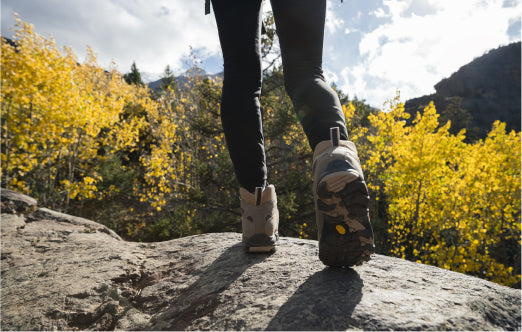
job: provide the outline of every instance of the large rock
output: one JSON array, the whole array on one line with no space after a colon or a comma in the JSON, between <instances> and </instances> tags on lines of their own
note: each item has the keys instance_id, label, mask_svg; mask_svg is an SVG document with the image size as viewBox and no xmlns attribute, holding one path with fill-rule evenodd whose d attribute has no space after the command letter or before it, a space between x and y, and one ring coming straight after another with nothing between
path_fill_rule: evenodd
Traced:
<instances>
[{"instance_id":1,"label":"large rock","mask_svg":"<svg viewBox=\"0 0 522 332\"><path fill-rule=\"evenodd\" d=\"M1 188L0 201L1 201L0 205L1 213L14 214L30 214L36 210L37 202L34 198L9 190Z\"/></svg>"},{"instance_id":2,"label":"large rock","mask_svg":"<svg viewBox=\"0 0 522 332\"><path fill-rule=\"evenodd\" d=\"M160 243L127 243L105 227L91 221L41 209L28 216L8 210L2 214L1 307L2 330L114 330L342 330L347 329L382 330L520 330L521 291L434 267L378 255L365 265L351 269L326 268L317 258L317 245L315 241L284 238L274 254L247 254L242 250L240 234L228 233L198 235Z\"/></svg>"}]
</instances>

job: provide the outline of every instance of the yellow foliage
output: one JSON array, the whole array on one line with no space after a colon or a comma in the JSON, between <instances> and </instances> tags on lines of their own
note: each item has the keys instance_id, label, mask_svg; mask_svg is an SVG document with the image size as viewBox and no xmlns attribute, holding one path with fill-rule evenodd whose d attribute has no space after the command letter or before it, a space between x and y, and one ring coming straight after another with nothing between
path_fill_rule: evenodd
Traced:
<instances>
[{"instance_id":1,"label":"yellow foliage","mask_svg":"<svg viewBox=\"0 0 522 332\"><path fill-rule=\"evenodd\" d=\"M90 49L84 63L80 64L71 49L58 50L53 40L45 38L35 33L32 26L16 18L15 48L2 39L1 73L2 77L1 105L2 129L2 186L28 192L44 187L48 194L41 197L41 204L67 207L70 199L104 198L117 190L114 186L107 187L109 192L98 192L98 184L101 180L97 170L98 164L115 152L123 150L131 152L137 148L140 142L140 134L148 130L159 139L150 156L143 157L142 163L149 185L172 190L166 183L176 175L171 166L172 146L177 140L173 113L168 102L156 102L151 99L147 88L126 84L119 73L114 70L106 71L97 65L95 56ZM143 110L142 115L131 110ZM163 204L160 194L157 204Z\"/></svg>"},{"instance_id":2,"label":"yellow foliage","mask_svg":"<svg viewBox=\"0 0 522 332\"><path fill-rule=\"evenodd\" d=\"M2 40L2 58L1 62L2 84L1 102L2 106L2 134L4 149L2 149L2 181L6 186L25 191L34 186L34 182L44 183L52 187L52 180L60 178L69 199L76 196L85 198L92 197L96 191L95 182L89 180L97 177L94 172L91 177L81 174L86 165L82 163L96 158L98 146L97 137L103 128L112 126L118 119L118 115L124 103L125 87L115 72L107 74L101 69L95 66L95 58L91 50L84 65L77 64L77 60L71 50L66 48L61 52L57 49L53 40L44 38L34 33L32 26L17 19L16 48ZM30 174L33 184L22 177Z\"/></svg>"},{"instance_id":3,"label":"yellow foliage","mask_svg":"<svg viewBox=\"0 0 522 332\"><path fill-rule=\"evenodd\" d=\"M403 105L396 99L387 111L369 116L375 132L367 136L369 145L360 147L368 158L362 158L370 187L374 193L383 192L388 204L388 228L390 251L392 255L474 275L507 285L514 285L520 281L520 275L513 275L513 267L501 265L491 254L492 249L501 246L506 239L520 239L520 154L521 148L520 133L505 133L505 124L496 122L486 139L473 144L464 143L464 130L455 136L448 133L450 123L439 128L438 115L433 104L425 108L423 114L417 114L412 126L405 126Z\"/></svg>"}]
</instances>

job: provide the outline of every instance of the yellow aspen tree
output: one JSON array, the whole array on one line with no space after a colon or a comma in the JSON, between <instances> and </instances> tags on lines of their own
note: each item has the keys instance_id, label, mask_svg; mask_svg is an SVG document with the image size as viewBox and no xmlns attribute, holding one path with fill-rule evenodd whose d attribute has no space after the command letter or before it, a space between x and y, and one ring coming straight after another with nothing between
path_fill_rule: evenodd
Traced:
<instances>
[{"instance_id":1,"label":"yellow aspen tree","mask_svg":"<svg viewBox=\"0 0 522 332\"><path fill-rule=\"evenodd\" d=\"M431 103L422 113L417 115L411 126L405 126L401 119L402 105L398 103L390 111L371 116L374 133L369 135L369 157L365 164L367 169L378 169L376 176L369 178L369 188L375 188L382 185L388 205L388 225L390 254L407 259L434 265L477 276L511 286L520 282L520 276L515 270L517 253L520 248L520 133L505 134L505 124L495 123L489 135L485 140L472 144L464 144L465 130L453 136L448 131L450 122L440 128L435 107ZM508 249L506 242L512 243Z\"/></svg>"},{"instance_id":2,"label":"yellow aspen tree","mask_svg":"<svg viewBox=\"0 0 522 332\"><path fill-rule=\"evenodd\" d=\"M93 52L89 50L87 59L81 65L70 49L58 50L53 39L47 39L35 33L32 26L16 18L15 47L2 39L2 54L1 63L2 85L1 97L2 113L2 185L7 187L38 196L41 204L58 208L66 208L70 199L101 198L110 193L99 193L97 183L102 180L97 171L98 164L105 156L98 154L100 147L118 147L135 144L138 129L141 125L136 122L117 126L125 106L137 100L134 88L126 84L115 69L108 72L97 65ZM117 128L122 130L117 134L106 134Z\"/></svg>"}]
</instances>

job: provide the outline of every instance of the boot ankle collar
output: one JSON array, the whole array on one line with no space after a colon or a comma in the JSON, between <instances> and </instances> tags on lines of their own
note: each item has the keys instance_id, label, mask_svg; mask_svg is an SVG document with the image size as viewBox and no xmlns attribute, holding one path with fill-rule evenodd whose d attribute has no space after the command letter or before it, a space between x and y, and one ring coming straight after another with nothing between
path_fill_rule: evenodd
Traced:
<instances>
[{"instance_id":1,"label":"boot ankle collar","mask_svg":"<svg viewBox=\"0 0 522 332\"><path fill-rule=\"evenodd\" d=\"M332 144L332 140L325 140L327 141L322 141L317 144L314 150L313 159L314 162L318 156L330 149L337 147ZM338 146L346 148L355 153L357 153L355 145L353 142L345 140L339 140L339 142Z\"/></svg>"},{"instance_id":2,"label":"boot ankle collar","mask_svg":"<svg viewBox=\"0 0 522 332\"><path fill-rule=\"evenodd\" d=\"M245 202L252 205L257 205L257 206L275 199L276 195L274 185L268 185L264 190L259 187L253 192L255 193L251 193L243 187L240 188L240 199Z\"/></svg>"}]
</instances>

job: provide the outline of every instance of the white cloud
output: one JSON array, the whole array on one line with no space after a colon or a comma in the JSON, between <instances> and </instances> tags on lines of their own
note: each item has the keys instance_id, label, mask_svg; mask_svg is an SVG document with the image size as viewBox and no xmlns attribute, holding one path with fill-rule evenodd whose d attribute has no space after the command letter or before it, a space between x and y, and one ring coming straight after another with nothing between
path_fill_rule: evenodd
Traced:
<instances>
[{"instance_id":1,"label":"white cloud","mask_svg":"<svg viewBox=\"0 0 522 332\"><path fill-rule=\"evenodd\" d=\"M406 10L411 7L412 1L386 0L382 3L387 7L391 21L381 25L372 31L363 35L359 45L360 63L343 72L344 83L340 85L343 90L351 90L374 104L379 104L395 95L395 91L399 89L404 100L434 92L433 87L438 81L456 71L460 67L489 50L510 42L507 32L510 20L519 17L522 8L519 1L515 8L503 8L503 0L479 1L432 0L427 3L436 9L420 17L413 11L405 16ZM377 16L383 16L386 10L375 10L371 14Z\"/></svg>"},{"instance_id":2,"label":"white cloud","mask_svg":"<svg viewBox=\"0 0 522 332\"><path fill-rule=\"evenodd\" d=\"M389 16L390 16L394 19L396 19L408 8L411 3L412 0L383 0L383 5L388 7L389 12Z\"/></svg>"},{"instance_id":3,"label":"white cloud","mask_svg":"<svg viewBox=\"0 0 522 332\"><path fill-rule=\"evenodd\" d=\"M326 31L331 34L333 34L343 27L344 23L344 20L340 18L336 15L336 11L332 7L334 6L331 1L327 1L326 18L325 24L326 28Z\"/></svg>"},{"instance_id":4,"label":"white cloud","mask_svg":"<svg viewBox=\"0 0 522 332\"><path fill-rule=\"evenodd\" d=\"M115 59L120 71L128 71L132 62L136 60L139 70L146 72L161 73L167 64L174 70L180 70L191 46L199 51L200 56L220 55L219 41L213 15L204 15L203 1L167 0L156 0L152 2L145 0L134 0L131 4L126 0L79 0L71 1L49 0L42 1L26 0L2 0L2 34L10 35L6 27L13 27L13 12L19 12L21 20L34 24L36 32L46 36L53 35L60 46L69 46L73 48L81 60L88 44L98 55L99 64L107 66Z\"/></svg>"},{"instance_id":5,"label":"white cloud","mask_svg":"<svg viewBox=\"0 0 522 332\"><path fill-rule=\"evenodd\" d=\"M351 1L328 0L324 50L324 70L329 81L334 82L347 94L366 99L371 105L380 105L387 99L393 98L398 88L404 100L433 92L433 85L476 57L500 45L520 40L521 0L385 0ZM34 24L36 31L45 36L53 35L60 46L71 46L82 61L88 44L99 54L99 63L107 67L113 59L122 73L128 71L133 59L143 73L161 73L167 64L177 73L182 69L191 45L204 60L203 67L212 72L221 71L222 65L218 34L213 15L204 15L204 0L166 0L1 0L2 35L10 36L8 28L14 25L13 13L18 12L23 20ZM265 1L265 11L271 10L269 1Z\"/></svg>"},{"instance_id":6,"label":"white cloud","mask_svg":"<svg viewBox=\"0 0 522 332\"><path fill-rule=\"evenodd\" d=\"M388 17L391 15L386 14L381 6L374 11L369 14L372 15L373 15L379 18Z\"/></svg>"}]
</instances>

